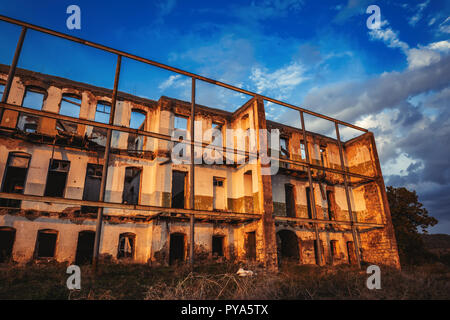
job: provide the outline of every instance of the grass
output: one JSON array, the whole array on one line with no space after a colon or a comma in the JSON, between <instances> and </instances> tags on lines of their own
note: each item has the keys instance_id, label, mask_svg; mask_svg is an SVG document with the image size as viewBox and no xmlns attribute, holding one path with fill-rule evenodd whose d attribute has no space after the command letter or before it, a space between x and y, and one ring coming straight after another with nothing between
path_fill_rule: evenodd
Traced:
<instances>
[{"instance_id":1,"label":"grass","mask_svg":"<svg viewBox=\"0 0 450 320\"><path fill-rule=\"evenodd\" d=\"M270 273L255 265L248 268L257 273L251 277L239 277L235 274L239 266L231 263L200 265L191 272L187 266L173 267L153 267L137 264L120 264L110 263L102 264L99 274L96 278L90 266L82 266L81 290L67 290L66 281L69 276L66 272L67 264L61 263L45 263L24 265L4 264L0 266L0 299L149 299L153 300L168 299L446 299L450 299L450 267L439 263L405 268L401 271L382 266L381 279L382 290L368 290L365 284L368 276L364 270L358 270L345 265L332 267L301 266L292 264L282 264L278 273Z\"/></svg>"}]
</instances>

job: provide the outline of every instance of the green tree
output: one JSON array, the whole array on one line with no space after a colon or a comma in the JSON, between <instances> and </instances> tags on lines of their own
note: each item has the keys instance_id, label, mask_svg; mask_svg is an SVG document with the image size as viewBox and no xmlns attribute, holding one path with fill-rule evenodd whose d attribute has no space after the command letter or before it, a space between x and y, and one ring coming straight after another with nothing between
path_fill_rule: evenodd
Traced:
<instances>
[{"instance_id":1,"label":"green tree","mask_svg":"<svg viewBox=\"0 0 450 320\"><path fill-rule=\"evenodd\" d=\"M387 195L397 242L398 246L400 259L402 264L422 264L434 256L426 250L420 232L427 233L427 228L438 223L436 219L428 215L428 212L418 200L418 196L415 191L411 191L403 187L397 188L390 186L387 189Z\"/></svg>"}]
</instances>

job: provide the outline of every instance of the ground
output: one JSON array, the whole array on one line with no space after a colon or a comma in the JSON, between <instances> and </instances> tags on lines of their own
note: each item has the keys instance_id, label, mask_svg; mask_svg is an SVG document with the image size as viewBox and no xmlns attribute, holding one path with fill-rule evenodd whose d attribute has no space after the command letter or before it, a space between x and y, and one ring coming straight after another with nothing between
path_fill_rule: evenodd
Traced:
<instances>
[{"instance_id":1,"label":"ground","mask_svg":"<svg viewBox=\"0 0 450 320\"><path fill-rule=\"evenodd\" d=\"M66 281L69 276L66 272L67 264L57 263L45 263L22 266L7 264L0 265L0 299L152 299L318 299L450 299L450 267L439 263L428 265L402 268L402 271L381 267L381 290L369 290L366 286L367 275L365 269L361 271L345 265L334 267L299 266L294 264L283 264L278 273L268 273L256 266L250 266L257 273L252 277L241 278L235 274L240 266L226 263L197 266L192 273L187 266L172 268L164 267L152 268L145 265L105 263L101 266L100 274L95 278L90 266L82 267L81 290L67 290Z\"/></svg>"}]
</instances>

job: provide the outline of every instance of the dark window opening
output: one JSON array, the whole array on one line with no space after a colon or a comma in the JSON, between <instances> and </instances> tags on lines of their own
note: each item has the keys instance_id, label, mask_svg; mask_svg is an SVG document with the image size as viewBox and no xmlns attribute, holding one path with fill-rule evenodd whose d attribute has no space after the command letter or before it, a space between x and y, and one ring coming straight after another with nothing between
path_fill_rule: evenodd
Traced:
<instances>
[{"instance_id":1,"label":"dark window opening","mask_svg":"<svg viewBox=\"0 0 450 320\"><path fill-rule=\"evenodd\" d=\"M11 193L16 193L23 194L24 192L26 179L30 160L31 156L30 155L18 152L11 152L8 156L7 166L5 171L2 186L2 192ZM21 200L7 199L0 199L0 206L5 207L11 207L20 208L21 204Z\"/></svg>"},{"instance_id":2,"label":"dark window opening","mask_svg":"<svg viewBox=\"0 0 450 320\"><path fill-rule=\"evenodd\" d=\"M15 239L16 230L14 228L6 227L0 227L0 263L2 263L10 261L12 257L13 247Z\"/></svg>"},{"instance_id":3,"label":"dark window opening","mask_svg":"<svg viewBox=\"0 0 450 320\"><path fill-rule=\"evenodd\" d=\"M295 197L294 186L290 184L285 184L285 195L286 213L287 217L296 217L295 201Z\"/></svg>"},{"instance_id":4,"label":"dark window opening","mask_svg":"<svg viewBox=\"0 0 450 320\"><path fill-rule=\"evenodd\" d=\"M132 110L131 113L130 122L129 127L133 129L140 130L144 130L145 126L146 115L143 111L139 110ZM138 135L133 133L129 133L128 136L128 145L127 149L131 151L143 151L144 147L144 136Z\"/></svg>"},{"instance_id":5,"label":"dark window opening","mask_svg":"<svg viewBox=\"0 0 450 320\"><path fill-rule=\"evenodd\" d=\"M311 198L311 192L309 187L306 187L306 192L307 208L308 218L311 219L312 219L312 215Z\"/></svg>"},{"instance_id":6,"label":"dark window opening","mask_svg":"<svg viewBox=\"0 0 450 320\"><path fill-rule=\"evenodd\" d=\"M317 265L320 265L319 252L319 244L320 246L321 252L322 254L323 250L322 242L317 240L314 240L314 247L315 261Z\"/></svg>"},{"instance_id":7,"label":"dark window opening","mask_svg":"<svg viewBox=\"0 0 450 320\"><path fill-rule=\"evenodd\" d=\"M119 235L118 253L117 258L119 259L128 258L132 259L134 258L135 250L135 245L136 235L132 233L124 233Z\"/></svg>"},{"instance_id":8,"label":"dark window opening","mask_svg":"<svg viewBox=\"0 0 450 320\"><path fill-rule=\"evenodd\" d=\"M288 230L282 230L277 233L277 244L279 260L284 260L282 259L297 261L298 263L300 257L299 253L298 238L296 234L292 231Z\"/></svg>"},{"instance_id":9,"label":"dark window opening","mask_svg":"<svg viewBox=\"0 0 450 320\"><path fill-rule=\"evenodd\" d=\"M169 265L173 265L179 262L183 262L185 257L185 235L183 234L178 233L174 233L170 235L170 244Z\"/></svg>"},{"instance_id":10,"label":"dark window opening","mask_svg":"<svg viewBox=\"0 0 450 320\"><path fill-rule=\"evenodd\" d=\"M77 249L76 252L75 264L78 265L88 264L92 263L93 254L95 238L95 231L81 231L78 235Z\"/></svg>"},{"instance_id":11,"label":"dark window opening","mask_svg":"<svg viewBox=\"0 0 450 320\"><path fill-rule=\"evenodd\" d=\"M213 257L219 257L224 256L224 237L222 236L213 236L212 239L212 253Z\"/></svg>"},{"instance_id":12,"label":"dark window opening","mask_svg":"<svg viewBox=\"0 0 450 320\"><path fill-rule=\"evenodd\" d=\"M356 258L355 254L354 243L352 241L348 241L347 244L348 264L355 264L356 262Z\"/></svg>"},{"instance_id":13,"label":"dark window opening","mask_svg":"<svg viewBox=\"0 0 450 320\"><path fill-rule=\"evenodd\" d=\"M252 261L256 260L256 234L253 230L253 232L249 232L247 233L246 242L246 256L248 260L252 260Z\"/></svg>"},{"instance_id":14,"label":"dark window opening","mask_svg":"<svg viewBox=\"0 0 450 320\"><path fill-rule=\"evenodd\" d=\"M45 90L40 88L32 87L27 87L22 103L22 106L36 110L41 110L43 106L43 103L45 95ZM21 112L18 119L17 126L18 129L26 132L33 133L37 132L37 130L40 118L37 116Z\"/></svg>"},{"instance_id":15,"label":"dark window opening","mask_svg":"<svg viewBox=\"0 0 450 320\"><path fill-rule=\"evenodd\" d=\"M187 175L186 172L174 171L172 173L172 192L171 207L174 208L185 208L185 191L186 179Z\"/></svg>"},{"instance_id":16,"label":"dark window opening","mask_svg":"<svg viewBox=\"0 0 450 320\"><path fill-rule=\"evenodd\" d=\"M49 171L48 172L47 181L44 195L52 197L63 197L66 185L68 173L70 168L70 161L50 159Z\"/></svg>"},{"instance_id":17,"label":"dark window opening","mask_svg":"<svg viewBox=\"0 0 450 320\"><path fill-rule=\"evenodd\" d=\"M39 230L38 233L36 245L36 257L39 258L51 258L55 256L56 243L57 239L58 232L54 230Z\"/></svg>"},{"instance_id":18,"label":"dark window opening","mask_svg":"<svg viewBox=\"0 0 450 320\"><path fill-rule=\"evenodd\" d=\"M331 240L330 243L330 250L332 261L333 262L338 256L338 241L336 240Z\"/></svg>"},{"instance_id":19,"label":"dark window opening","mask_svg":"<svg viewBox=\"0 0 450 320\"><path fill-rule=\"evenodd\" d=\"M286 138L280 138L280 157L287 158L289 158L288 141L288 139Z\"/></svg>"},{"instance_id":20,"label":"dark window opening","mask_svg":"<svg viewBox=\"0 0 450 320\"><path fill-rule=\"evenodd\" d=\"M83 194L83 200L94 201L99 201L99 196L101 184L102 172L103 166L96 164L87 164L86 174L84 187ZM88 206L81 206L81 213L94 213L98 211L98 207Z\"/></svg>"},{"instance_id":21,"label":"dark window opening","mask_svg":"<svg viewBox=\"0 0 450 320\"><path fill-rule=\"evenodd\" d=\"M76 118L79 118L81 107L81 97L71 94L63 94L61 101L60 109L59 114ZM76 123L62 120L58 120L56 125L56 129L73 135L77 134L78 127Z\"/></svg>"},{"instance_id":22,"label":"dark window opening","mask_svg":"<svg viewBox=\"0 0 450 320\"><path fill-rule=\"evenodd\" d=\"M326 193L327 197L328 215L329 220L335 220L335 215L334 211L335 207L334 205L335 201L334 194L332 191L327 191Z\"/></svg>"},{"instance_id":23,"label":"dark window opening","mask_svg":"<svg viewBox=\"0 0 450 320\"><path fill-rule=\"evenodd\" d=\"M127 167L125 171L124 187L123 192L122 199L122 203L129 204L139 204L140 185L141 175L142 169L135 167Z\"/></svg>"}]
</instances>

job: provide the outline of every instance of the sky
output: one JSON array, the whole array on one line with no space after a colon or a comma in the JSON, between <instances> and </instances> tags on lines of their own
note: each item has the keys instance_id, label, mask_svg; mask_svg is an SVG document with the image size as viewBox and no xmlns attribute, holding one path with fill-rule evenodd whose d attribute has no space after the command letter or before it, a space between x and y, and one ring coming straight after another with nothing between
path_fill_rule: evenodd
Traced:
<instances>
[{"instance_id":1,"label":"sky","mask_svg":"<svg viewBox=\"0 0 450 320\"><path fill-rule=\"evenodd\" d=\"M450 233L450 2L442 0L367 1L363 0L328 1L286 0L236 1L81 1L4 1L0 1L0 14L92 41L221 81L367 128L374 133L386 185L403 186L418 193L419 199L439 223L428 231L432 233ZM20 67L109 88L113 86L116 59L114 55L29 30L19 62ZM191 83L189 78L123 58L119 90L155 100L164 95L190 101ZM233 111L251 97L199 82L196 95L198 103ZM0 63L10 64L21 29L0 21ZM299 126L298 114L278 105L266 103L267 118L289 125ZM81 30L69 30L66 25L68 6L74 4L81 8ZM333 136L331 122L305 117L307 129ZM366 22L373 12L366 13L368 6L375 4L380 8L381 21L379 29L369 29ZM357 133L342 128L342 136L345 141Z\"/></svg>"}]
</instances>

